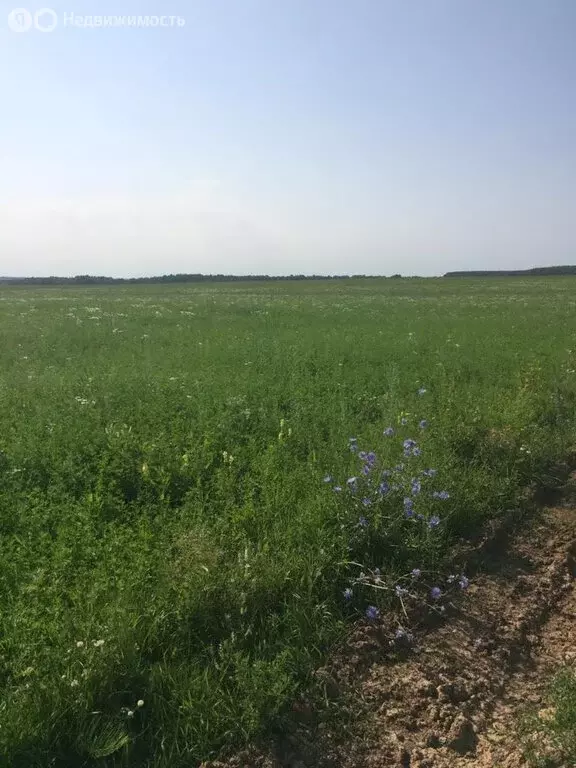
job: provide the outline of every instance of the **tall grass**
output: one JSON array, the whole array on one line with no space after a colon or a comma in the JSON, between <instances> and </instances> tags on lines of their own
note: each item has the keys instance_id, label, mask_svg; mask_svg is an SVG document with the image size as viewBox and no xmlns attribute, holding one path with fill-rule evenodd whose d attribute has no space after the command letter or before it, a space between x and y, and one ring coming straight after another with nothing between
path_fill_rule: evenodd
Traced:
<instances>
[{"instance_id":1,"label":"tall grass","mask_svg":"<svg viewBox=\"0 0 576 768\"><path fill-rule=\"evenodd\" d=\"M441 570L454 541L515 504L519 489L572 447L576 415L576 320L573 278L477 281L380 281L33 289L2 287L0 298L0 753L6 766L187 766L241 745L284 721L289 704L351 620L365 611L368 596L342 597L352 575L351 556L392 576L418 568ZM379 502L364 532L357 499L332 487L359 473L358 455L349 450L349 438L377 454L380 469L399 465L404 437L417 438L422 449L417 468L435 467L437 481L451 496L440 504L427 492L417 499L423 525L407 529L400 490ZM433 530L425 523L435 514L442 522ZM382 433L393 425L394 438Z\"/></svg>"}]
</instances>

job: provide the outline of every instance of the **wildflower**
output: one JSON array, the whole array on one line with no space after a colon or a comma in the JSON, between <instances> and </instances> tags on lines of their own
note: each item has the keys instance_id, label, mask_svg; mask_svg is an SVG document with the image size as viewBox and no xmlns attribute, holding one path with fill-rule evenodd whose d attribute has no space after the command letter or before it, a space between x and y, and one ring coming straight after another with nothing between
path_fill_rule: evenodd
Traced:
<instances>
[{"instance_id":1,"label":"wildflower","mask_svg":"<svg viewBox=\"0 0 576 768\"><path fill-rule=\"evenodd\" d=\"M402 472L404 469L404 464L399 464L393 469L397 472Z\"/></svg>"},{"instance_id":2,"label":"wildflower","mask_svg":"<svg viewBox=\"0 0 576 768\"><path fill-rule=\"evenodd\" d=\"M352 437L350 438L349 439L349 447L351 452L357 452L358 449L357 444L357 439L353 437Z\"/></svg>"},{"instance_id":3,"label":"wildflower","mask_svg":"<svg viewBox=\"0 0 576 768\"><path fill-rule=\"evenodd\" d=\"M331 475L327 474L323 479L323 482L328 483L332 482L333 479Z\"/></svg>"},{"instance_id":4,"label":"wildflower","mask_svg":"<svg viewBox=\"0 0 576 768\"><path fill-rule=\"evenodd\" d=\"M144 700L140 699L137 702L137 707L140 708L144 707Z\"/></svg>"},{"instance_id":5,"label":"wildflower","mask_svg":"<svg viewBox=\"0 0 576 768\"><path fill-rule=\"evenodd\" d=\"M387 437L390 437L394 435L394 431L393 427L389 426L384 430L383 435Z\"/></svg>"},{"instance_id":6,"label":"wildflower","mask_svg":"<svg viewBox=\"0 0 576 768\"><path fill-rule=\"evenodd\" d=\"M440 588L438 587L433 587L430 592L430 596L433 600L437 600L441 597L442 593Z\"/></svg>"},{"instance_id":7,"label":"wildflower","mask_svg":"<svg viewBox=\"0 0 576 768\"><path fill-rule=\"evenodd\" d=\"M438 492L436 491L432 494L433 498L435 498L441 500L446 500L450 498L450 494L446 491L442 491Z\"/></svg>"},{"instance_id":8,"label":"wildflower","mask_svg":"<svg viewBox=\"0 0 576 768\"><path fill-rule=\"evenodd\" d=\"M395 639L398 640L402 640L406 638L407 634L405 630L401 628L400 628L396 630L395 635Z\"/></svg>"},{"instance_id":9,"label":"wildflower","mask_svg":"<svg viewBox=\"0 0 576 768\"><path fill-rule=\"evenodd\" d=\"M428 391L423 387L418 390L418 394L419 396L423 396Z\"/></svg>"},{"instance_id":10,"label":"wildflower","mask_svg":"<svg viewBox=\"0 0 576 768\"><path fill-rule=\"evenodd\" d=\"M404 440L403 445L404 449L410 449L410 450L415 447L416 447L417 443L413 439L407 438L409 439Z\"/></svg>"},{"instance_id":11,"label":"wildflower","mask_svg":"<svg viewBox=\"0 0 576 768\"><path fill-rule=\"evenodd\" d=\"M435 516L431 517L428 524L431 529L436 528L440 523L440 519L438 516Z\"/></svg>"},{"instance_id":12,"label":"wildflower","mask_svg":"<svg viewBox=\"0 0 576 768\"><path fill-rule=\"evenodd\" d=\"M433 477L437 474L437 470L433 469L424 469L426 470L422 470L422 475L426 477Z\"/></svg>"},{"instance_id":13,"label":"wildflower","mask_svg":"<svg viewBox=\"0 0 576 768\"><path fill-rule=\"evenodd\" d=\"M336 492L340 492L342 491L342 487L340 486L334 486L333 491Z\"/></svg>"},{"instance_id":14,"label":"wildflower","mask_svg":"<svg viewBox=\"0 0 576 768\"><path fill-rule=\"evenodd\" d=\"M98 639L100 640L94 640L93 643L94 647L98 648L103 646L105 642L103 639Z\"/></svg>"},{"instance_id":15,"label":"wildflower","mask_svg":"<svg viewBox=\"0 0 576 768\"><path fill-rule=\"evenodd\" d=\"M406 417L402 417L400 421L400 423L402 426L406 426L408 422L408 420Z\"/></svg>"},{"instance_id":16,"label":"wildflower","mask_svg":"<svg viewBox=\"0 0 576 768\"><path fill-rule=\"evenodd\" d=\"M396 585L395 590L396 595L400 598L408 594L408 590L404 588L399 585Z\"/></svg>"},{"instance_id":17,"label":"wildflower","mask_svg":"<svg viewBox=\"0 0 576 768\"><path fill-rule=\"evenodd\" d=\"M79 649L84 647L84 642L82 641L77 641L76 643L76 647L79 648Z\"/></svg>"},{"instance_id":18,"label":"wildflower","mask_svg":"<svg viewBox=\"0 0 576 768\"><path fill-rule=\"evenodd\" d=\"M389 492L390 488L390 485L385 481L379 484L378 491L381 495L384 495Z\"/></svg>"},{"instance_id":19,"label":"wildflower","mask_svg":"<svg viewBox=\"0 0 576 768\"><path fill-rule=\"evenodd\" d=\"M379 609L375 606L368 606L366 610L366 617L371 620L375 620L379 617L380 613Z\"/></svg>"},{"instance_id":20,"label":"wildflower","mask_svg":"<svg viewBox=\"0 0 576 768\"><path fill-rule=\"evenodd\" d=\"M358 456L361 460L365 460L366 459L368 454L364 451L360 451L358 454Z\"/></svg>"},{"instance_id":21,"label":"wildflower","mask_svg":"<svg viewBox=\"0 0 576 768\"><path fill-rule=\"evenodd\" d=\"M375 568L374 571L374 580L377 584L378 583L381 581L381 572L379 568Z\"/></svg>"},{"instance_id":22,"label":"wildflower","mask_svg":"<svg viewBox=\"0 0 576 768\"><path fill-rule=\"evenodd\" d=\"M414 568L411 572L412 577L415 578L419 578L421 575L421 570L418 568Z\"/></svg>"},{"instance_id":23,"label":"wildflower","mask_svg":"<svg viewBox=\"0 0 576 768\"><path fill-rule=\"evenodd\" d=\"M359 526L363 527L367 527L369 523L368 522L367 518L363 517L365 516L360 516L358 523Z\"/></svg>"},{"instance_id":24,"label":"wildflower","mask_svg":"<svg viewBox=\"0 0 576 768\"><path fill-rule=\"evenodd\" d=\"M413 449L412 454L412 455L416 457L421 455L421 449L418 447L417 447Z\"/></svg>"},{"instance_id":25,"label":"wildflower","mask_svg":"<svg viewBox=\"0 0 576 768\"><path fill-rule=\"evenodd\" d=\"M79 681L75 679L73 679L70 683L70 687L72 687L73 688L78 686L79 685Z\"/></svg>"},{"instance_id":26,"label":"wildflower","mask_svg":"<svg viewBox=\"0 0 576 768\"><path fill-rule=\"evenodd\" d=\"M353 595L353 591L352 589L348 587L343 592L344 599L347 601L351 600Z\"/></svg>"},{"instance_id":27,"label":"wildflower","mask_svg":"<svg viewBox=\"0 0 576 768\"><path fill-rule=\"evenodd\" d=\"M455 581L456 577L455 575L451 575L447 578L447 582L450 584L451 584Z\"/></svg>"},{"instance_id":28,"label":"wildflower","mask_svg":"<svg viewBox=\"0 0 576 768\"><path fill-rule=\"evenodd\" d=\"M419 480L414 479L413 478L412 483L411 491L413 495L417 495L420 493L421 489L421 484Z\"/></svg>"},{"instance_id":29,"label":"wildflower","mask_svg":"<svg viewBox=\"0 0 576 768\"><path fill-rule=\"evenodd\" d=\"M375 463L377 459L375 452L369 452L366 456L366 460L369 465L373 466Z\"/></svg>"},{"instance_id":30,"label":"wildflower","mask_svg":"<svg viewBox=\"0 0 576 768\"><path fill-rule=\"evenodd\" d=\"M422 430L426 429L428 425L428 421L424 419L420 421L419 426Z\"/></svg>"},{"instance_id":31,"label":"wildflower","mask_svg":"<svg viewBox=\"0 0 576 768\"><path fill-rule=\"evenodd\" d=\"M126 714L128 718L132 718L134 715L134 711L130 710L128 710Z\"/></svg>"},{"instance_id":32,"label":"wildflower","mask_svg":"<svg viewBox=\"0 0 576 768\"><path fill-rule=\"evenodd\" d=\"M357 477L351 477L346 480L348 487L353 487L355 486L357 481Z\"/></svg>"},{"instance_id":33,"label":"wildflower","mask_svg":"<svg viewBox=\"0 0 576 768\"><path fill-rule=\"evenodd\" d=\"M371 499L367 497L366 497L362 499L362 504L365 506L370 506L372 503Z\"/></svg>"},{"instance_id":34,"label":"wildflower","mask_svg":"<svg viewBox=\"0 0 576 768\"><path fill-rule=\"evenodd\" d=\"M365 464L362 468L362 470L361 470L363 475L366 476L370 474L372 468L369 464Z\"/></svg>"},{"instance_id":35,"label":"wildflower","mask_svg":"<svg viewBox=\"0 0 576 768\"><path fill-rule=\"evenodd\" d=\"M462 575L459 581L459 585L460 589L465 590L468 588L469 584L469 579L464 575Z\"/></svg>"}]
</instances>

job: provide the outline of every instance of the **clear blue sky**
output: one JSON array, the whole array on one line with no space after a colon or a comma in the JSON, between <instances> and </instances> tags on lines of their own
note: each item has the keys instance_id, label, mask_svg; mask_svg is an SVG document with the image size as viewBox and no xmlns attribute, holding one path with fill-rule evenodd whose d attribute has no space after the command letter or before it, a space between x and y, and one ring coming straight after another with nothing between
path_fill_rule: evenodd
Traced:
<instances>
[{"instance_id":1,"label":"clear blue sky","mask_svg":"<svg viewBox=\"0 0 576 768\"><path fill-rule=\"evenodd\" d=\"M33 12L47 2L61 17L54 32L10 32L7 15L19 3L0 1L0 275L105 273L118 276L171 272L436 274L460 268L513 268L576 262L576 0L184 0L21 2ZM93 29L63 27L64 13L83 14L175 14L186 19L185 27Z\"/></svg>"}]
</instances>

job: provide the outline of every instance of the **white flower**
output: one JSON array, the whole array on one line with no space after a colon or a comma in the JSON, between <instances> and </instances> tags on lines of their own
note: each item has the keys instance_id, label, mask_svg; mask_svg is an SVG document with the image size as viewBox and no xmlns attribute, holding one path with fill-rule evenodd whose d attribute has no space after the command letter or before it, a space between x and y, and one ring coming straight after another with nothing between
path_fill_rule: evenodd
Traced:
<instances>
[{"instance_id":1,"label":"white flower","mask_svg":"<svg viewBox=\"0 0 576 768\"><path fill-rule=\"evenodd\" d=\"M103 646L105 642L104 639L100 639L98 640L94 640L93 643L94 647L98 648Z\"/></svg>"},{"instance_id":2,"label":"white flower","mask_svg":"<svg viewBox=\"0 0 576 768\"><path fill-rule=\"evenodd\" d=\"M83 648L84 646L84 642L82 641L77 641L76 643L76 647L79 648Z\"/></svg>"},{"instance_id":3,"label":"white flower","mask_svg":"<svg viewBox=\"0 0 576 768\"><path fill-rule=\"evenodd\" d=\"M128 710L127 712L127 716L128 718L132 718L134 716L134 712L132 710Z\"/></svg>"},{"instance_id":4,"label":"white flower","mask_svg":"<svg viewBox=\"0 0 576 768\"><path fill-rule=\"evenodd\" d=\"M78 680L74 679L70 682L70 687L72 687L73 688L78 686L79 684Z\"/></svg>"},{"instance_id":5,"label":"white flower","mask_svg":"<svg viewBox=\"0 0 576 768\"><path fill-rule=\"evenodd\" d=\"M140 699L139 701L138 699L137 706L138 708L142 708L144 705L144 700Z\"/></svg>"}]
</instances>

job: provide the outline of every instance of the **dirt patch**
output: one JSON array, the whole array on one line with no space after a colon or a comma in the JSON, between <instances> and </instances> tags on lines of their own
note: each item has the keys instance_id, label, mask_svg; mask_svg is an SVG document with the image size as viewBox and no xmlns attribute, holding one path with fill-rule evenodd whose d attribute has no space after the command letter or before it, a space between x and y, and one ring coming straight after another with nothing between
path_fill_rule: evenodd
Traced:
<instances>
[{"instance_id":1,"label":"dirt patch","mask_svg":"<svg viewBox=\"0 0 576 768\"><path fill-rule=\"evenodd\" d=\"M476 575L467 594L442 625L418 631L414 648L399 649L388 626L358 627L341 654L317 674L327 699L337 699L349 718L341 718L338 728L300 703L299 722L295 732L283 735L275 754L249 751L227 763L210 763L210 768L244 766L307 768L382 768L393 766L408 768L521 768L528 765L517 729L524 711L540 712L542 719L550 715L545 702L545 688L560 664L576 664L576 592L573 588L576 564L576 478L572 475L563 496L554 507L545 509L537 522L526 530L517 530L505 548L495 547L484 573ZM545 753L550 765L563 766L562 757L540 742L537 749Z\"/></svg>"}]
</instances>

